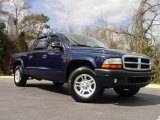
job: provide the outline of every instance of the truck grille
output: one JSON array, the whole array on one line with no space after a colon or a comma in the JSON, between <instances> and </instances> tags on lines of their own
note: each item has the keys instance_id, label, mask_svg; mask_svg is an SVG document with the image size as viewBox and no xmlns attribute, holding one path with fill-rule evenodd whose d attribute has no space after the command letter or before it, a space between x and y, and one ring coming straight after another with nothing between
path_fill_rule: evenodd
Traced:
<instances>
[{"instance_id":1,"label":"truck grille","mask_svg":"<svg viewBox=\"0 0 160 120\"><path fill-rule=\"evenodd\" d=\"M124 69L128 70L139 71L144 71L151 70L151 63L149 58L141 56L136 56L128 55L124 55L123 58L123 65Z\"/></svg>"}]
</instances>

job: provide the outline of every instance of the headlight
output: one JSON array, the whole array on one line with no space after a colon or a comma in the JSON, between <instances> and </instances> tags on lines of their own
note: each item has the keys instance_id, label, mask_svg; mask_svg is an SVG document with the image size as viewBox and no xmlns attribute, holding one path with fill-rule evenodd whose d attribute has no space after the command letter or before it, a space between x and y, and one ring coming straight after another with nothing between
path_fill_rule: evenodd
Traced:
<instances>
[{"instance_id":1,"label":"headlight","mask_svg":"<svg viewBox=\"0 0 160 120\"><path fill-rule=\"evenodd\" d=\"M110 59L106 59L103 64L122 64L122 59L120 58L108 58Z\"/></svg>"},{"instance_id":2,"label":"headlight","mask_svg":"<svg viewBox=\"0 0 160 120\"><path fill-rule=\"evenodd\" d=\"M112 68L110 69L122 69L123 67L122 63L122 59L120 58L108 58L110 59L106 59L102 65L102 68L108 69Z\"/></svg>"}]
</instances>

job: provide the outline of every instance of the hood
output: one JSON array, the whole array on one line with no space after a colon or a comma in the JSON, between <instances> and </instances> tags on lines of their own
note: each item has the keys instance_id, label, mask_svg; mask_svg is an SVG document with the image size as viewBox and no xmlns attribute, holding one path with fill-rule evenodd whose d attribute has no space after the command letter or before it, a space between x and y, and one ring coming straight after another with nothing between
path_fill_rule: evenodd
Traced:
<instances>
[{"instance_id":1,"label":"hood","mask_svg":"<svg viewBox=\"0 0 160 120\"><path fill-rule=\"evenodd\" d=\"M91 55L92 54L101 54L102 55L103 53L104 56L115 57L122 57L124 55L129 55L138 56L142 56L147 57L144 55L133 52L130 52L113 49L103 48L96 48L82 47L74 47L76 48L71 48L71 52L73 53L77 53L82 54L82 53Z\"/></svg>"},{"instance_id":2,"label":"hood","mask_svg":"<svg viewBox=\"0 0 160 120\"><path fill-rule=\"evenodd\" d=\"M110 54L115 53L119 53L119 55L123 56L124 55L128 55L139 56L148 57L146 55L134 52L126 51L119 50L113 49L104 49L104 54L108 54L112 53Z\"/></svg>"}]
</instances>

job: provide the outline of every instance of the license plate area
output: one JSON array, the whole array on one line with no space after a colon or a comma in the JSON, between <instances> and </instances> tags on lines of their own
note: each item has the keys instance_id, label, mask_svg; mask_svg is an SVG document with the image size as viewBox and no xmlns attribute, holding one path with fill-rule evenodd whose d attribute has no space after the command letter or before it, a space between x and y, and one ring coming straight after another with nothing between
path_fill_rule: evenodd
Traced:
<instances>
[{"instance_id":1,"label":"license plate area","mask_svg":"<svg viewBox=\"0 0 160 120\"><path fill-rule=\"evenodd\" d=\"M132 84L139 83L145 83L151 80L151 77L127 77L127 82Z\"/></svg>"}]
</instances>

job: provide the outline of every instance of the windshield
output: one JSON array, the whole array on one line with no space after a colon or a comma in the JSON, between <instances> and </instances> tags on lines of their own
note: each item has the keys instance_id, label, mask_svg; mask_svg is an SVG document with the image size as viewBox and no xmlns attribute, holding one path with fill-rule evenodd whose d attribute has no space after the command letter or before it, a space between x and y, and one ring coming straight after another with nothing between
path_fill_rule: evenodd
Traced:
<instances>
[{"instance_id":1,"label":"windshield","mask_svg":"<svg viewBox=\"0 0 160 120\"><path fill-rule=\"evenodd\" d=\"M103 44L99 41L91 37L84 36L80 35L72 34L65 34L66 37L71 48L72 47L92 47L101 48L105 48L105 45Z\"/></svg>"}]
</instances>

